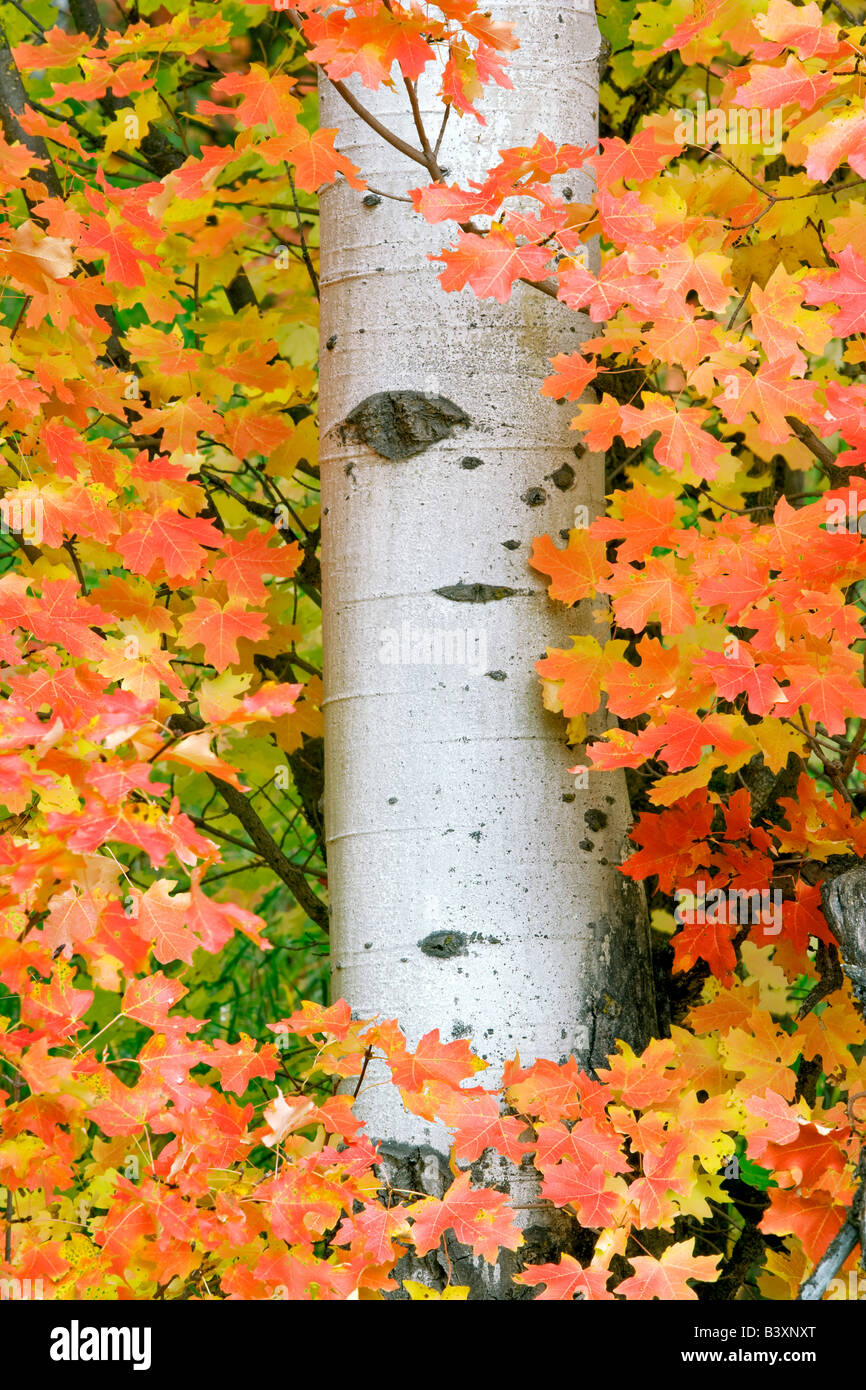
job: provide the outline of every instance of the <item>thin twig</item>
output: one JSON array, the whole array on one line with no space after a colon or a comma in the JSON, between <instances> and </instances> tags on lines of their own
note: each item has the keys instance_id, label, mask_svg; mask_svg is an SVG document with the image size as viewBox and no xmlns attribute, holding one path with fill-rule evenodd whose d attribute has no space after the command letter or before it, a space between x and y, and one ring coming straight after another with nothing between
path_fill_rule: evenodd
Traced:
<instances>
[{"instance_id":1,"label":"thin twig","mask_svg":"<svg viewBox=\"0 0 866 1390\"><path fill-rule=\"evenodd\" d=\"M329 910L312 891L302 871L289 861L246 796L236 788L213 774L208 772L211 783L219 793L228 808L246 831L259 855L286 885L311 919L324 931L328 930ZM171 716L170 726L188 732L196 732L205 727L200 719L178 713Z\"/></svg>"},{"instance_id":2,"label":"thin twig","mask_svg":"<svg viewBox=\"0 0 866 1390\"><path fill-rule=\"evenodd\" d=\"M285 160L284 165L287 173L296 219L297 230L300 240L303 258L317 300L320 294L319 279L311 259L302 226L302 214L298 203L295 185L289 163Z\"/></svg>"}]
</instances>

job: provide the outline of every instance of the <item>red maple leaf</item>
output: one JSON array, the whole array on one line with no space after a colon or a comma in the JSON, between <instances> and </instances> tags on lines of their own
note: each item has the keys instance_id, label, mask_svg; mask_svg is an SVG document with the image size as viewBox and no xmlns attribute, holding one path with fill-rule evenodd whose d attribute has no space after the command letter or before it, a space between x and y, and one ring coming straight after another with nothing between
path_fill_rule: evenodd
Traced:
<instances>
[{"instance_id":1,"label":"red maple leaf","mask_svg":"<svg viewBox=\"0 0 866 1390\"><path fill-rule=\"evenodd\" d=\"M551 255L550 249L530 245L518 246L514 236L497 224L485 236L467 232L459 232L457 248L448 248L428 258L434 261L443 261L446 267L439 277L445 291L460 290L469 285L480 299L491 297L502 303L507 302L516 281L523 278L533 281L544 280Z\"/></svg>"},{"instance_id":2,"label":"red maple leaf","mask_svg":"<svg viewBox=\"0 0 866 1390\"><path fill-rule=\"evenodd\" d=\"M453 1230L457 1240L471 1248L475 1254L494 1263L501 1249L516 1250L522 1243L523 1237L513 1222L507 1196L489 1188L473 1189L470 1185L470 1175L464 1172L454 1181L443 1199L428 1198L409 1207L409 1214L413 1219L412 1238L417 1252L421 1257L436 1248L446 1231Z\"/></svg>"},{"instance_id":3,"label":"red maple leaf","mask_svg":"<svg viewBox=\"0 0 866 1390\"><path fill-rule=\"evenodd\" d=\"M161 1027L166 1021L169 1009L188 993L188 989L180 981L167 978L161 971L157 971L145 978L131 980L121 1002L121 1010L125 1015L154 1029Z\"/></svg>"},{"instance_id":4,"label":"red maple leaf","mask_svg":"<svg viewBox=\"0 0 866 1390\"><path fill-rule=\"evenodd\" d=\"M579 399L586 387L598 375L598 368L594 361L588 359L580 353L556 355L551 361L555 370L553 375L547 377L541 388L541 394L557 400L564 399L575 401Z\"/></svg>"},{"instance_id":5,"label":"red maple leaf","mask_svg":"<svg viewBox=\"0 0 866 1390\"><path fill-rule=\"evenodd\" d=\"M614 1295L607 1290L607 1282L610 1277L610 1271L603 1268L582 1267L572 1256L563 1253L558 1264L532 1265L521 1274L515 1275L515 1282L531 1287L543 1286L543 1291L538 1294L535 1301L572 1300L576 1297L592 1301L613 1300Z\"/></svg>"},{"instance_id":6,"label":"red maple leaf","mask_svg":"<svg viewBox=\"0 0 866 1390\"><path fill-rule=\"evenodd\" d=\"M718 1275L721 1257L705 1256L694 1256L694 1239L674 1244L664 1251L660 1259L650 1256L629 1256L629 1261L636 1273L616 1286L616 1294L627 1298L673 1300L697 1300L697 1294L688 1281L712 1282Z\"/></svg>"},{"instance_id":7,"label":"red maple leaf","mask_svg":"<svg viewBox=\"0 0 866 1390\"><path fill-rule=\"evenodd\" d=\"M391 1054L388 1058L395 1084L413 1092L421 1091L426 1081L445 1081L456 1087L462 1081L472 1076L485 1065L474 1056L469 1041L463 1038L447 1043L440 1041L439 1029L434 1029L421 1038L414 1052Z\"/></svg>"},{"instance_id":8,"label":"red maple leaf","mask_svg":"<svg viewBox=\"0 0 866 1390\"><path fill-rule=\"evenodd\" d=\"M242 1096L253 1077L266 1077L269 1081L273 1079L280 1065L278 1055L273 1045L258 1047L255 1040L242 1033L240 1039L236 1044L228 1044L221 1039L214 1040L211 1064L219 1071L223 1088Z\"/></svg>"},{"instance_id":9,"label":"red maple leaf","mask_svg":"<svg viewBox=\"0 0 866 1390\"><path fill-rule=\"evenodd\" d=\"M199 643L203 646L206 660L219 671L237 662L239 658L237 642L242 637L252 642L267 637L268 626L262 613L249 610L243 604L232 601L223 606L208 597L199 597L194 600L193 611L180 618L180 628L186 642L192 647Z\"/></svg>"},{"instance_id":10,"label":"red maple leaf","mask_svg":"<svg viewBox=\"0 0 866 1390\"><path fill-rule=\"evenodd\" d=\"M154 513L134 509L126 514L128 529L115 543L127 566L136 573L146 576L163 570L169 578L192 580L200 575L208 557L204 546L221 548L223 536L212 523L201 518L188 518L171 509L164 509Z\"/></svg>"},{"instance_id":11,"label":"red maple leaf","mask_svg":"<svg viewBox=\"0 0 866 1390\"><path fill-rule=\"evenodd\" d=\"M572 604L596 592L601 578L611 573L604 542L584 529L570 531L568 546L561 550L548 535L535 539L529 563L535 569L550 576L552 581L549 587L550 596L564 603Z\"/></svg>"}]
</instances>

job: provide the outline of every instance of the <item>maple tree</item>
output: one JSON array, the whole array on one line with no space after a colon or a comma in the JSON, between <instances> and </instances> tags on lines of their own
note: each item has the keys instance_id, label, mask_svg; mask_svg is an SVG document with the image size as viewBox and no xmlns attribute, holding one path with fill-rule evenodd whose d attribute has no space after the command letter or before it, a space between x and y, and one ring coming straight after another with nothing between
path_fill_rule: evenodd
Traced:
<instances>
[{"instance_id":1,"label":"maple tree","mask_svg":"<svg viewBox=\"0 0 866 1390\"><path fill-rule=\"evenodd\" d=\"M432 1288L394 1272L404 1253L464 1247L486 1262L524 1245L508 1196L470 1171L489 1150L540 1175L542 1196L574 1221L574 1249L520 1270L514 1282L544 1300L696 1299L704 1288L790 1300L847 1222L861 1183L865 1025L822 908L821 881L866 855L866 706L861 597L866 315L866 131L859 72L866 32L791 0L610 5L599 16L610 45L598 146L559 146L536 130L469 188L449 184L429 145L407 215L442 225L441 290L496 300L540 292L595 324L577 353L552 353L543 392L570 415L578 447L608 452L608 509L563 537L538 536L530 562L560 606L607 595L613 622L538 661L543 696L597 776L627 768L636 818L624 875L647 886L657 947L669 963L667 1034L637 1053L624 1041L594 1076L572 1059L514 1060L490 1090L472 1044L430 1032L411 1047L395 1019L361 1019L327 995L323 841L316 411L317 190L338 178L363 191L365 176L315 118L315 66L357 107L348 77L375 91L397 66L408 91L432 65L448 112L482 121L484 86L505 85L518 36L469 0L435 4L137 4L134 17L81 0L66 28L50 0L3 16L0 355L2 434L0 824L0 1187L5 1195L1 1276L42 1280L53 1298L466 1298L462 1284ZM454 1183L441 1197L381 1185L375 1145L354 1111L372 1060L386 1067L408 1111L451 1130ZM675 909L681 897L703 902L772 893L780 919ZM701 95L726 121L697 144L683 119ZM779 148L730 116L757 108L780 118ZM589 169L597 189L590 204L567 197L562 181ZM587 721L604 701L616 722L588 740Z\"/></svg>"}]
</instances>

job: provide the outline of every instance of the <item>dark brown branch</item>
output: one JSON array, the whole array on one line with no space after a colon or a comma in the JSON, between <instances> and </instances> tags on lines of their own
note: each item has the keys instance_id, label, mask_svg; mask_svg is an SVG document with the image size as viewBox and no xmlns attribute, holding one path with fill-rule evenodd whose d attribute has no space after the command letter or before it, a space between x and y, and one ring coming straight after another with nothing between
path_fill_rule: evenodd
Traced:
<instances>
[{"instance_id":1,"label":"dark brown branch","mask_svg":"<svg viewBox=\"0 0 866 1390\"><path fill-rule=\"evenodd\" d=\"M9 45L4 26L0 19L0 125L8 143L22 142L38 157L46 161L45 169L33 169L33 176L43 183L50 196L63 198L62 186L44 140L40 137L26 133L20 124L19 117L24 114L27 103L27 97Z\"/></svg>"},{"instance_id":2,"label":"dark brown branch","mask_svg":"<svg viewBox=\"0 0 866 1390\"><path fill-rule=\"evenodd\" d=\"M329 77L322 68L323 73L331 84L356 114L372 129L394 148L415 162L427 168L428 162L425 155L386 127L360 102L343 82ZM284 11L295 28L303 37L303 19L297 9L289 8Z\"/></svg>"},{"instance_id":3,"label":"dark brown branch","mask_svg":"<svg viewBox=\"0 0 866 1390\"><path fill-rule=\"evenodd\" d=\"M296 219L296 224L303 258L316 298L320 297L319 279L316 271L312 263L302 225L302 214L297 199L296 188L289 163L285 161L284 165L287 173Z\"/></svg>"},{"instance_id":4,"label":"dark brown branch","mask_svg":"<svg viewBox=\"0 0 866 1390\"><path fill-rule=\"evenodd\" d=\"M808 425L793 416L786 415L785 419L800 440L826 468L836 467L836 457L832 450L821 440Z\"/></svg>"},{"instance_id":5,"label":"dark brown branch","mask_svg":"<svg viewBox=\"0 0 866 1390\"><path fill-rule=\"evenodd\" d=\"M428 138L417 96L417 84L404 76L404 82L409 98L413 119L428 169L434 179L439 180L442 176L442 172Z\"/></svg>"},{"instance_id":6,"label":"dark brown branch","mask_svg":"<svg viewBox=\"0 0 866 1390\"><path fill-rule=\"evenodd\" d=\"M70 15L77 30L94 38L99 34L101 27L101 22L98 9L95 0L70 0L69 9Z\"/></svg>"},{"instance_id":7,"label":"dark brown branch","mask_svg":"<svg viewBox=\"0 0 866 1390\"><path fill-rule=\"evenodd\" d=\"M20 0L8 0L28 22L35 30L44 35L46 31L43 25L33 16L28 11L20 2Z\"/></svg>"},{"instance_id":8,"label":"dark brown branch","mask_svg":"<svg viewBox=\"0 0 866 1390\"><path fill-rule=\"evenodd\" d=\"M410 159L427 169L428 165L424 154L408 143L378 120L354 95L344 82L328 77L331 84L356 114L372 129L389 144Z\"/></svg>"},{"instance_id":9,"label":"dark brown branch","mask_svg":"<svg viewBox=\"0 0 866 1390\"><path fill-rule=\"evenodd\" d=\"M209 779L231 812L243 827L263 861L286 885L311 919L325 932L329 929L329 911L312 891L303 872L289 861L246 796L236 788L213 774L208 772ZM196 732L206 727L200 720L192 716L177 713L170 717L169 728L189 733Z\"/></svg>"}]
</instances>

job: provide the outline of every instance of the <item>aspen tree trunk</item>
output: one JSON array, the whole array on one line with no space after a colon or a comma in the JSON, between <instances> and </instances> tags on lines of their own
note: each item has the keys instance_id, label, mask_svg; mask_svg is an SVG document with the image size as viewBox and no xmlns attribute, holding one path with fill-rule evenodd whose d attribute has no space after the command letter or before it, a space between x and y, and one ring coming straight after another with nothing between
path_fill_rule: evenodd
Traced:
<instances>
[{"instance_id":1,"label":"aspen tree trunk","mask_svg":"<svg viewBox=\"0 0 866 1390\"><path fill-rule=\"evenodd\" d=\"M527 566L533 536L567 533L580 506L593 516L604 507L604 459L575 453L571 408L538 395L551 355L575 349L590 327L564 306L520 283L508 305L443 292L427 255L449 243L449 226L429 227L406 203L372 199L342 183L322 195L321 437L326 749L325 813L331 899L333 994L347 997L357 1016L397 1017L412 1043L435 1027L445 1040L466 1036L491 1066L478 1082L495 1085L505 1059L577 1056L583 1065L600 1064L619 1036L641 1046L656 1024L643 898L617 872L630 815L623 774L593 774L585 790L567 770L584 756L565 745L563 717L544 711L535 664L549 646L570 646L569 636L595 631L589 604L569 612L549 602L543 579ZM451 183L483 178L502 148L533 142L539 131L562 143L588 144L596 139L599 36L591 0L497 0L492 17L513 22L521 43L510 68L514 91L491 87L483 104L488 126L452 116L439 157ZM359 1107L373 1136L385 1141L405 1185L441 1190L448 1133L406 1114L392 1086L366 1087ZM361 167L371 186L402 196L431 178L371 130L323 79L320 124L339 128L338 146ZM397 73L393 91L351 88L386 126L418 145L406 92ZM531 1178L511 1173L512 1192L526 1226L548 1223ZM407 457L414 417L437 418L445 437ZM442 114L433 80L419 92L427 130L435 140ZM472 1297L515 1297L498 1274ZM588 188L578 175L567 181L578 201Z\"/></svg>"}]
</instances>

